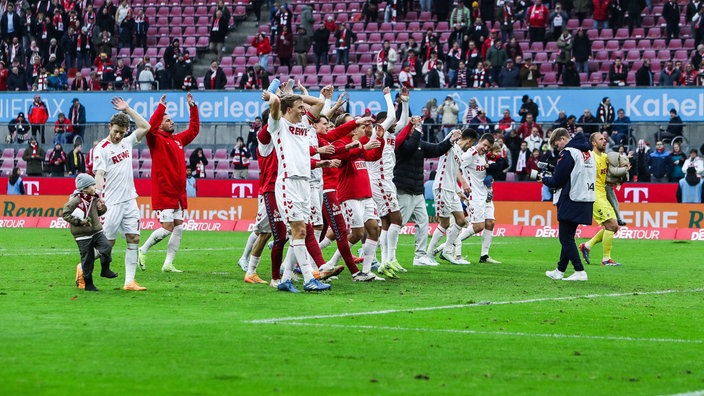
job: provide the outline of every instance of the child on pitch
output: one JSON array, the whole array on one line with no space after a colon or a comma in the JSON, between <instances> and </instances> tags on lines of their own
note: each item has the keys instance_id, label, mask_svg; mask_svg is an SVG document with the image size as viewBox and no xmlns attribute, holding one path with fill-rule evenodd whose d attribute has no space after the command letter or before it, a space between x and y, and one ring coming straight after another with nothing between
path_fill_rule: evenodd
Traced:
<instances>
[{"instance_id":1,"label":"child on pitch","mask_svg":"<svg viewBox=\"0 0 704 396\"><path fill-rule=\"evenodd\" d=\"M109 265L111 261L111 246L102 231L102 225L99 218L107 211L105 203L95 192L95 179L87 174L79 174L75 181L76 189L63 208L63 219L71 224L70 230L79 248L81 259L77 281L79 288L83 287L87 291L98 291L94 284L92 276L96 251L98 252L101 264L101 277L110 278L117 278L117 273L111 271Z\"/></svg>"}]
</instances>

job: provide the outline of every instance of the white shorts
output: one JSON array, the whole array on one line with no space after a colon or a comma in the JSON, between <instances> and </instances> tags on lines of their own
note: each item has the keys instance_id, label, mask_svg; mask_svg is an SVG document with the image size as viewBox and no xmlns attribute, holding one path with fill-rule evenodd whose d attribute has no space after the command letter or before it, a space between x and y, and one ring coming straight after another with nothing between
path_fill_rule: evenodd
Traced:
<instances>
[{"instance_id":1,"label":"white shorts","mask_svg":"<svg viewBox=\"0 0 704 396\"><path fill-rule=\"evenodd\" d=\"M318 187L311 187L310 194L310 206L311 204L310 213L310 223L314 226L318 226L323 224L322 201L322 188Z\"/></svg>"},{"instance_id":2,"label":"white shorts","mask_svg":"<svg viewBox=\"0 0 704 396\"><path fill-rule=\"evenodd\" d=\"M258 209L254 226L253 231L257 233L271 233L271 229L267 210L265 201L263 195L258 195Z\"/></svg>"},{"instance_id":3,"label":"white shorts","mask_svg":"<svg viewBox=\"0 0 704 396\"><path fill-rule=\"evenodd\" d=\"M485 220L495 220L495 210L493 201L487 203L486 200L471 200L469 206L469 219L470 223L484 223Z\"/></svg>"},{"instance_id":4,"label":"white shorts","mask_svg":"<svg viewBox=\"0 0 704 396\"><path fill-rule=\"evenodd\" d=\"M179 204L179 209L169 209L159 210L155 211L155 213L161 223L172 223L176 220L182 221L184 220L183 211Z\"/></svg>"},{"instance_id":5,"label":"white shorts","mask_svg":"<svg viewBox=\"0 0 704 396\"><path fill-rule=\"evenodd\" d=\"M370 184L371 184L373 199L377 206L381 218L392 212L400 211L400 207L397 195L396 187L393 182L387 179L380 179L378 180L372 180Z\"/></svg>"},{"instance_id":6,"label":"white shorts","mask_svg":"<svg viewBox=\"0 0 704 396\"><path fill-rule=\"evenodd\" d=\"M462 204L460 199L456 192L442 189L434 190L433 189L436 212L437 216L446 218L451 217L453 212L463 212Z\"/></svg>"},{"instance_id":7,"label":"white shorts","mask_svg":"<svg viewBox=\"0 0 704 396\"><path fill-rule=\"evenodd\" d=\"M106 238L111 241L116 239L118 233L122 236L129 234L140 235L140 214L136 199L133 199L117 204L108 205L108 209L102 219L103 223L103 230Z\"/></svg>"},{"instance_id":8,"label":"white shorts","mask_svg":"<svg viewBox=\"0 0 704 396\"><path fill-rule=\"evenodd\" d=\"M354 199L343 201L344 217L347 224L350 228L362 228L367 221L372 220L380 221L376 205L370 197L365 199Z\"/></svg>"},{"instance_id":9,"label":"white shorts","mask_svg":"<svg viewBox=\"0 0 704 396\"><path fill-rule=\"evenodd\" d=\"M282 219L287 223L295 221L300 221L307 222L310 218L310 185L308 180L304 179L294 179L288 178L286 179L277 179L276 184L276 193L275 191L277 205L282 215Z\"/></svg>"}]
</instances>

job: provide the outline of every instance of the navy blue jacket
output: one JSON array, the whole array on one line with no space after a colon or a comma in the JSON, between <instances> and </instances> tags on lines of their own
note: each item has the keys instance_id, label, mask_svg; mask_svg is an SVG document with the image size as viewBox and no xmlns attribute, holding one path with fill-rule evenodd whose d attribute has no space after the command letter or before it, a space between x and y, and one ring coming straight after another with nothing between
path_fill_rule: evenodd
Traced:
<instances>
[{"instance_id":1,"label":"navy blue jacket","mask_svg":"<svg viewBox=\"0 0 704 396\"><path fill-rule=\"evenodd\" d=\"M557 205L558 210L557 215L558 221L564 221L582 224L590 225L592 221L593 202L575 202L570 199L571 178L571 174L575 164L574 160L568 150L562 150L559 154L559 156L553 177L546 177L542 179L543 184L551 188L562 188L560 196ZM565 146L575 148L583 152L588 152L591 148L589 142L584 134L580 132Z\"/></svg>"},{"instance_id":2,"label":"navy blue jacket","mask_svg":"<svg viewBox=\"0 0 704 396\"><path fill-rule=\"evenodd\" d=\"M671 172L672 166L672 162L670 159L670 153L665 150L664 149L661 153L656 150L650 153L649 160L649 169L652 176L658 178L667 177Z\"/></svg>"}]
</instances>

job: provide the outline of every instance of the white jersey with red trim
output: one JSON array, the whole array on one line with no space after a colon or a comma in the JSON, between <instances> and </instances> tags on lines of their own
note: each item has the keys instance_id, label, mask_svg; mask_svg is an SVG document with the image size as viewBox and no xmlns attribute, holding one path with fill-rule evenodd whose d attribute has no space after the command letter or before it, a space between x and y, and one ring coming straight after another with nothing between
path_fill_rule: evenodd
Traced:
<instances>
[{"instance_id":1,"label":"white jersey with red trim","mask_svg":"<svg viewBox=\"0 0 704 396\"><path fill-rule=\"evenodd\" d=\"M436 175L433 185L433 190L443 190L455 192L460 191L457 181L457 176L460 171L461 160L463 152L461 148L455 143L449 151L441 156L439 159Z\"/></svg>"},{"instance_id":2,"label":"white jersey with red trim","mask_svg":"<svg viewBox=\"0 0 704 396\"><path fill-rule=\"evenodd\" d=\"M310 151L315 150L317 153L310 157L311 159L320 160L321 158L320 154L317 151L319 147L319 142L316 129L312 126L309 130L309 141ZM322 188L323 168L312 168L311 171L311 177L310 182L311 188Z\"/></svg>"},{"instance_id":3,"label":"white jersey with red trim","mask_svg":"<svg viewBox=\"0 0 704 396\"><path fill-rule=\"evenodd\" d=\"M394 175L393 172L396 162L395 151L396 135L387 131L384 134L385 145L382 151L382 157L377 161L367 163L368 172L370 176L370 180L378 180L382 179L393 180Z\"/></svg>"},{"instance_id":4,"label":"white jersey with red trim","mask_svg":"<svg viewBox=\"0 0 704 396\"><path fill-rule=\"evenodd\" d=\"M293 178L310 180L311 175L310 158L310 146L309 129L312 127L305 116L300 123L292 123L283 118L276 120L271 117L269 119L269 133L271 134L278 158L278 179Z\"/></svg>"},{"instance_id":5,"label":"white jersey with red trim","mask_svg":"<svg viewBox=\"0 0 704 396\"><path fill-rule=\"evenodd\" d=\"M103 196L107 205L121 203L136 198L138 195L135 188L134 182L132 162L132 149L136 143L136 133L132 134L124 138L117 144L111 143L107 138L100 141L93 151L93 172L103 171L105 175L105 183L103 189Z\"/></svg>"},{"instance_id":6,"label":"white jersey with red trim","mask_svg":"<svg viewBox=\"0 0 704 396\"><path fill-rule=\"evenodd\" d=\"M472 147L462 154L462 169L463 175L468 182L471 189L471 194L469 198L472 200L486 200L488 194L488 190L484 182L486 175L486 169L487 165L486 156L479 153L475 147Z\"/></svg>"}]
</instances>

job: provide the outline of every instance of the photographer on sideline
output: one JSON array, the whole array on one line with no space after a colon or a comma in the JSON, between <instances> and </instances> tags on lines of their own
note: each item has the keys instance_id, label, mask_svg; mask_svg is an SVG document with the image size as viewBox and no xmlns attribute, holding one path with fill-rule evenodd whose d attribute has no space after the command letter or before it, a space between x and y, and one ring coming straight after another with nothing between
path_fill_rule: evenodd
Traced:
<instances>
[{"instance_id":1,"label":"photographer on sideline","mask_svg":"<svg viewBox=\"0 0 704 396\"><path fill-rule=\"evenodd\" d=\"M596 166L595 161L590 152L590 146L589 142L583 133L578 133L571 139L567 130L563 128L557 128L552 133L549 143L559 151L559 155L554 174L545 173L538 178L544 185L557 190L552 200L557 206L557 216L559 224L559 238L562 249L556 270L546 272L546 276L554 280L587 281L587 274L584 270L575 240L576 231L579 224L584 224L588 225L592 223L592 212L595 199ZM564 275L569 261L574 265L575 273L564 279Z\"/></svg>"}]
</instances>

